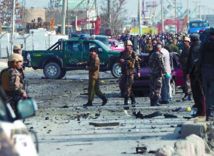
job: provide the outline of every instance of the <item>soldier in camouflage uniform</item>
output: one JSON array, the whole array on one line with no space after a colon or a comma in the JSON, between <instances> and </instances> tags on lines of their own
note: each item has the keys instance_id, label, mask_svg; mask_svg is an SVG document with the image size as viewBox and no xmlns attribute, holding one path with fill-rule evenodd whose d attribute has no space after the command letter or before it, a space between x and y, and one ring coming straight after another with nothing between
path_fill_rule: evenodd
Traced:
<instances>
[{"instance_id":1,"label":"soldier in camouflage uniform","mask_svg":"<svg viewBox=\"0 0 214 156\"><path fill-rule=\"evenodd\" d=\"M97 49L95 47L91 47L93 48L90 48L90 58L89 62L81 62L76 65L86 65L86 69L89 70L89 78L88 95L88 101L87 103L83 105L83 107L92 106L93 106L92 102L94 101L94 94L95 94L100 98L103 100L102 105L102 106L106 105L107 101L108 101L104 94L100 91L99 84L99 76L100 62L99 58L97 54Z\"/></svg>"},{"instance_id":2,"label":"soldier in camouflage uniform","mask_svg":"<svg viewBox=\"0 0 214 156\"><path fill-rule=\"evenodd\" d=\"M2 87L5 92L7 96L8 103L10 103L16 114L16 107L18 100L20 100L22 98L27 98L27 95L23 88L23 84L21 82L21 75L18 69L22 68L23 58L20 54L11 54L8 60L8 64L9 68L5 70L1 74L1 79Z\"/></svg>"},{"instance_id":3,"label":"soldier in camouflage uniform","mask_svg":"<svg viewBox=\"0 0 214 156\"><path fill-rule=\"evenodd\" d=\"M162 80L163 74L166 74L165 67L164 69L163 55L161 53L161 47L159 43L158 43L156 47L154 47L154 49L149 58L149 62L148 63L150 70L150 94L151 106L161 106L158 104L158 100L160 96L162 85Z\"/></svg>"},{"instance_id":4,"label":"soldier in camouflage uniform","mask_svg":"<svg viewBox=\"0 0 214 156\"><path fill-rule=\"evenodd\" d=\"M184 83L184 92L185 94L183 98L181 99L184 101L191 100L191 91L192 93L190 81L189 77L187 77L186 70L186 66L189 53L190 45L189 46L190 40L190 38L186 37L185 36L183 41L184 47L184 49L182 49L181 58L182 69L183 73Z\"/></svg>"},{"instance_id":5,"label":"soldier in camouflage uniform","mask_svg":"<svg viewBox=\"0 0 214 156\"><path fill-rule=\"evenodd\" d=\"M144 52L142 53L150 53L153 49L153 47L151 41L151 37L148 37L146 43L144 47Z\"/></svg>"},{"instance_id":6,"label":"soldier in camouflage uniform","mask_svg":"<svg viewBox=\"0 0 214 156\"><path fill-rule=\"evenodd\" d=\"M132 104L133 107L135 107L136 102L132 90L132 85L134 82L135 66L137 69L137 74L139 78L140 76L140 67L137 55L132 49L132 44L130 40L127 40L126 44L125 42L126 49L119 54L118 60L120 63L121 68L122 72L121 81L125 86L124 99L124 105L128 105L128 101L129 97L130 97Z\"/></svg>"},{"instance_id":7,"label":"soldier in camouflage uniform","mask_svg":"<svg viewBox=\"0 0 214 156\"><path fill-rule=\"evenodd\" d=\"M14 45L13 49L13 53L14 53L22 55L22 50L20 45ZM20 79L21 77L21 83L24 84L24 79L25 77L24 72L24 68L25 68L23 64L22 67L18 69L16 69L20 72L21 76Z\"/></svg>"}]
</instances>

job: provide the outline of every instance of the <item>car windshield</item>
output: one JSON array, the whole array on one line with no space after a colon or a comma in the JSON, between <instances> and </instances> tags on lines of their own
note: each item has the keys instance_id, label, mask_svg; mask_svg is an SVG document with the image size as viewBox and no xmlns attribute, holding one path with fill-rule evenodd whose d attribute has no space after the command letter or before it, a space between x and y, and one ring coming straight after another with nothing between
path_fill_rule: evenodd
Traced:
<instances>
[{"instance_id":1,"label":"car windshield","mask_svg":"<svg viewBox=\"0 0 214 156\"><path fill-rule=\"evenodd\" d=\"M97 41L101 46L102 47L106 50L109 51L111 49L109 47L102 42L98 40Z\"/></svg>"},{"instance_id":2,"label":"car windshield","mask_svg":"<svg viewBox=\"0 0 214 156\"><path fill-rule=\"evenodd\" d=\"M191 23L190 24L190 28L200 28L207 27L207 23L205 22L193 22Z\"/></svg>"},{"instance_id":3,"label":"car windshield","mask_svg":"<svg viewBox=\"0 0 214 156\"><path fill-rule=\"evenodd\" d=\"M106 37L96 36L95 39L100 41L106 45L107 47L109 43L109 41L107 37Z\"/></svg>"}]
</instances>

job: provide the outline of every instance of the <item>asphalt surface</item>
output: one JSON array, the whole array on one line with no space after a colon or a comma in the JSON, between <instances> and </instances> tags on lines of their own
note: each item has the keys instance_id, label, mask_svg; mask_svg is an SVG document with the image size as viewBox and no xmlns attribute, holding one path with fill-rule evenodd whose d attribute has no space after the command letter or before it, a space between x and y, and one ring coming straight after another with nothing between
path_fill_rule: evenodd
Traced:
<instances>
[{"instance_id":1,"label":"asphalt surface","mask_svg":"<svg viewBox=\"0 0 214 156\"><path fill-rule=\"evenodd\" d=\"M26 79L29 85L27 89L28 95L36 100L39 108L37 115L34 117L26 119L25 123L28 128L37 132L37 135L39 139L39 155L42 156L87 156L107 156L132 155L136 155L136 147L147 147L147 152L143 155L155 155L150 153L165 145L173 145L175 141L179 140L179 129L180 125L188 120L184 118L190 116L186 109L188 107L194 105L193 101L187 102L182 102L181 99L183 96L182 90L177 90L176 94L170 104L157 107L150 107L149 97L136 97L137 104L135 108L130 107L128 111L124 113L123 104L123 99L120 95L118 80L112 77L110 72L100 73L100 80L104 80L104 83L101 83L100 87L102 91L108 97L108 102L105 106L101 106L102 100L95 96L94 106L85 109L81 106L87 102L88 71L69 71L62 80L56 80L44 79L43 71L39 70L35 71L27 67L26 72ZM141 119L137 118L133 115L133 111L140 111L143 115L147 115L159 111L162 115L153 118ZM97 123L108 123L117 122L119 126L109 126L97 127L88 124L92 122ZM165 113L176 115L178 118L164 118ZM172 111L179 107L183 108L176 112Z\"/></svg>"}]
</instances>

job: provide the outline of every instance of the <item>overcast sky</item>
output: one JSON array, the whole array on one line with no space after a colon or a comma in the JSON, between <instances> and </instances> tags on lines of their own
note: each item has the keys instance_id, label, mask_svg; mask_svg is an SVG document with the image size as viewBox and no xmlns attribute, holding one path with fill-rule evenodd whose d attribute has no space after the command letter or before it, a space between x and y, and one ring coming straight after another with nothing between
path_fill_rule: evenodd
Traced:
<instances>
[{"instance_id":1,"label":"overcast sky","mask_svg":"<svg viewBox=\"0 0 214 156\"><path fill-rule=\"evenodd\" d=\"M51 1L49 0L26 0L26 7L31 8L29 7L40 8L48 8L48 3ZM214 7L213 3L214 1L214 0L189 0L189 5L190 9L193 9L195 7L196 1L201 1L200 5L204 5L209 8L213 9L213 10L209 10L211 11L209 12L214 14ZM126 5L127 6L125 6L129 13L129 15L137 15L138 7L138 0L126 0L128 1ZM179 2L183 2L183 7L186 11L187 5L187 0L176 0ZM104 0L97 0L98 5L98 7L100 3L101 5ZM146 1L155 1L159 4L160 4L160 0L144 0ZM201 13L204 14L204 8L202 8ZM168 4L167 1L168 0L164 0L165 4ZM158 9L158 13L160 9L160 6L158 6L157 11ZM206 7L207 12L208 14L208 10Z\"/></svg>"}]
</instances>

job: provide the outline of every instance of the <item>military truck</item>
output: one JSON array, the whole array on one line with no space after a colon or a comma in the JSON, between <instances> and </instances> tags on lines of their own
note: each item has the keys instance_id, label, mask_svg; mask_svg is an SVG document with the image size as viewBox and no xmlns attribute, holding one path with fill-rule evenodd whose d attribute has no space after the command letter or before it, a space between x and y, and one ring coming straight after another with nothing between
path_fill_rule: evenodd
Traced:
<instances>
[{"instance_id":1,"label":"military truck","mask_svg":"<svg viewBox=\"0 0 214 156\"><path fill-rule=\"evenodd\" d=\"M25 67L31 67L36 70L37 69L43 69L43 72L46 78L51 79L60 79L65 76L67 71L76 70L82 70L86 68L82 66L77 66L77 62L88 62L90 55L89 49L92 47L96 47L100 60L100 71L103 72L107 71L111 71L112 75L116 78L120 77L121 73L121 69L118 62L117 63L117 58L120 52L116 51L111 51L109 47L104 44L100 41L92 39L81 37L74 38L67 40L61 39L53 45L47 50L36 50L30 51L26 50L23 51L23 55L25 64Z\"/></svg>"}]
</instances>

